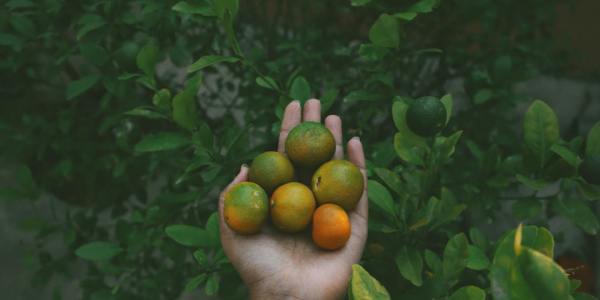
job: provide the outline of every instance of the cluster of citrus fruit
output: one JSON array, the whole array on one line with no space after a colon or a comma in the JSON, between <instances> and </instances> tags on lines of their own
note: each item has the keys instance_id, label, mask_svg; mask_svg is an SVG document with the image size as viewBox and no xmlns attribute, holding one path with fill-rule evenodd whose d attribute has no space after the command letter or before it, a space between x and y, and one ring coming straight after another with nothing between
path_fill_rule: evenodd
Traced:
<instances>
[{"instance_id":1,"label":"cluster of citrus fruit","mask_svg":"<svg viewBox=\"0 0 600 300\"><path fill-rule=\"evenodd\" d=\"M278 230L288 233L294 233L302 231L312 223L312 238L315 244L323 249L334 250L343 247L349 238L351 231L351 224L346 211L354 209L361 197L365 185L361 171L352 163L345 160L331 160L334 154L336 145L332 133L319 122L303 122L290 131L285 142L286 155L273 151L265 152L255 157L249 169L248 182L237 183L225 193L223 215L228 227L241 234L251 234L259 232L269 216L272 223Z\"/></svg>"}]
</instances>

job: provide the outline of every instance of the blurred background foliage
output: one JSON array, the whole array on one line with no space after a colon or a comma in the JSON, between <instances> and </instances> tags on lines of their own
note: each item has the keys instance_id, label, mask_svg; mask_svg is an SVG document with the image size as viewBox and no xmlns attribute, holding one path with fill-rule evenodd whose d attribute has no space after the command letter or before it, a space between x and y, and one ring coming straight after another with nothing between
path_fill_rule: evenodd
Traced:
<instances>
[{"instance_id":1,"label":"blurred background foliage","mask_svg":"<svg viewBox=\"0 0 600 300\"><path fill-rule=\"evenodd\" d=\"M324 112L339 114L343 117L345 139L358 134L365 145L368 160L371 209L370 234L362 265L396 298L412 295L412 299L449 297L463 285L476 285L492 295L493 270L488 277L496 238L519 222L547 227L551 217L566 216L585 234L585 247L562 250L573 270L590 269L597 263L598 244L597 187L581 180L576 168L584 157L589 126L576 120L564 128L548 159L536 160L539 155L523 139L523 109L534 100L515 89L517 84L542 75L597 81L599 69L582 58L581 41L562 31L560 12L579 9L584 1L534 0L471 1L465 0L401 0L256 1L212 0L165 1L153 0L112 1L10 0L0 6L0 138L0 161L9 174L0 192L3 202L32 205L15 226L32 238L21 244L34 291L48 291L54 299L168 299L200 294L230 298L244 298L247 291L219 247L216 196L243 163L248 163L257 153L275 148L282 108L293 99L321 98ZM441 96L454 95L453 115L442 134L421 144L431 159L424 164L405 152L394 138L403 125L402 106L421 96ZM439 281L438 257L468 244L467 233L478 257L469 267L443 263L458 273ZM532 110L544 118L543 126L558 127L551 108L538 103ZM593 293L594 275L586 275L581 288ZM76 282L75 292L66 287L65 282Z\"/></svg>"}]
</instances>

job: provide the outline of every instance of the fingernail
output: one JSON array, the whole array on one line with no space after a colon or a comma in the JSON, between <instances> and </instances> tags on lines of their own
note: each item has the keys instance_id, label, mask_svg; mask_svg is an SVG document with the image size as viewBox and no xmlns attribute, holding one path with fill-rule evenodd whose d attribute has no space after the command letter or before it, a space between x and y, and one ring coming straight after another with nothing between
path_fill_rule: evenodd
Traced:
<instances>
[{"instance_id":1,"label":"fingernail","mask_svg":"<svg viewBox=\"0 0 600 300\"><path fill-rule=\"evenodd\" d=\"M361 142L360 137L356 136L351 139L358 141L360 143Z\"/></svg>"},{"instance_id":2,"label":"fingernail","mask_svg":"<svg viewBox=\"0 0 600 300\"><path fill-rule=\"evenodd\" d=\"M240 169L242 170L249 167L248 166L246 163L244 163L242 164Z\"/></svg>"}]
</instances>

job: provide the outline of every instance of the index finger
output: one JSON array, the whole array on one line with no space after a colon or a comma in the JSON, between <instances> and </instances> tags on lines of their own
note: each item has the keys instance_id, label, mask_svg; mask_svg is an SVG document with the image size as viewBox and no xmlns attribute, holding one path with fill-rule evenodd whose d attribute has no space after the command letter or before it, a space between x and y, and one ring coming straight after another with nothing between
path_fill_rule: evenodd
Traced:
<instances>
[{"instance_id":1,"label":"index finger","mask_svg":"<svg viewBox=\"0 0 600 300\"><path fill-rule=\"evenodd\" d=\"M301 117L301 110L300 103L297 99L288 104L285 109L282 121L281 129L280 131L278 145L278 152L285 153L285 141L287 137L290 130L300 123Z\"/></svg>"}]
</instances>

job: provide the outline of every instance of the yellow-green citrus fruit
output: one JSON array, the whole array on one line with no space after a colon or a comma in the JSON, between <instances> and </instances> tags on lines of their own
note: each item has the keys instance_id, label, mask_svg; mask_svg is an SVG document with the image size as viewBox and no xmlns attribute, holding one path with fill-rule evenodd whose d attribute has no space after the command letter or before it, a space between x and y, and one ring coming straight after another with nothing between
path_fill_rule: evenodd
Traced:
<instances>
[{"instance_id":1,"label":"yellow-green citrus fruit","mask_svg":"<svg viewBox=\"0 0 600 300\"><path fill-rule=\"evenodd\" d=\"M333 203L338 205L347 210L353 209L361 198L365 184L363 178L362 174L358 168L351 162L344 160L332 160L322 165L315 173L312 178L311 184L311 188L319 205L326 203Z\"/></svg>"},{"instance_id":2,"label":"yellow-green citrus fruit","mask_svg":"<svg viewBox=\"0 0 600 300\"><path fill-rule=\"evenodd\" d=\"M230 228L240 234L251 234L259 232L268 215L269 202L266 192L257 184L250 182L241 182L230 188L224 195L224 203L223 212L225 221Z\"/></svg>"},{"instance_id":3,"label":"yellow-green citrus fruit","mask_svg":"<svg viewBox=\"0 0 600 300\"><path fill-rule=\"evenodd\" d=\"M584 159L579 166L579 171L581 175L588 183L593 184L600 185L600 154L594 154L596 155L591 155L584 158Z\"/></svg>"},{"instance_id":4,"label":"yellow-green citrus fruit","mask_svg":"<svg viewBox=\"0 0 600 300\"><path fill-rule=\"evenodd\" d=\"M257 156L253 161L250 167L248 175L249 181L256 183L262 187L267 193L271 193L276 188L285 183L293 181L295 177L294 167L288 158L284 155L275 151L268 151Z\"/></svg>"},{"instance_id":5,"label":"yellow-green citrus fruit","mask_svg":"<svg viewBox=\"0 0 600 300\"><path fill-rule=\"evenodd\" d=\"M446 109L441 101L434 97L421 97L411 104L406 114L406 120L408 128L416 134L427 137L435 135L445 126L446 118Z\"/></svg>"},{"instance_id":6,"label":"yellow-green citrus fruit","mask_svg":"<svg viewBox=\"0 0 600 300\"><path fill-rule=\"evenodd\" d=\"M316 167L332 158L335 151L335 141L331 132L324 126L320 123L316 122L303 122L292 129L288 135L285 144L285 149L291 161L297 166L310 169Z\"/></svg>"},{"instance_id":7,"label":"yellow-green citrus fruit","mask_svg":"<svg viewBox=\"0 0 600 300\"><path fill-rule=\"evenodd\" d=\"M278 187L273 193L270 200L270 209L271 219L275 227L283 231L292 233L300 231L307 227L311 220L316 205L314 197L310 189L306 186L297 182L290 182Z\"/></svg>"}]
</instances>

